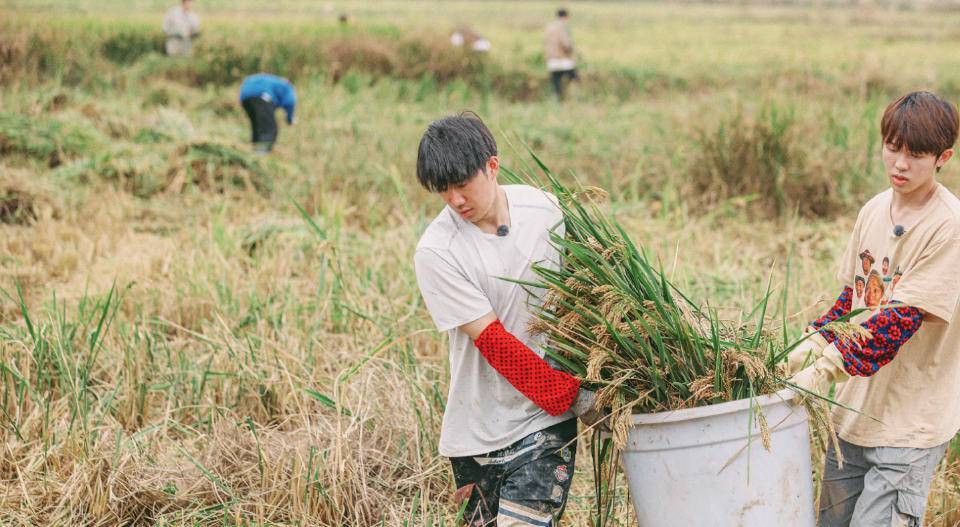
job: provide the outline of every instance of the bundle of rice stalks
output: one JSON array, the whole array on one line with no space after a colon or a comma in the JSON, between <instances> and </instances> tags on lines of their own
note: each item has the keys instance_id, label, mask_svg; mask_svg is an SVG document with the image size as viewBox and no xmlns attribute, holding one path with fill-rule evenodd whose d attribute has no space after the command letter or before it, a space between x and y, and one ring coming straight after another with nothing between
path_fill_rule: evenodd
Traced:
<instances>
[{"instance_id":1,"label":"bundle of rice stalks","mask_svg":"<svg viewBox=\"0 0 960 527\"><path fill-rule=\"evenodd\" d=\"M84 116L107 136L112 139L128 139L132 133L130 129L129 120L127 116L115 114L94 103L87 103L80 108L80 113Z\"/></svg>"},{"instance_id":2,"label":"bundle of rice stalks","mask_svg":"<svg viewBox=\"0 0 960 527\"><path fill-rule=\"evenodd\" d=\"M440 83L447 83L459 78L466 79L476 79L484 73L488 57L483 53L477 53L463 47L455 47L451 46L448 39L435 35L424 35L418 38L408 40L396 46L401 64L399 76L413 79L429 77Z\"/></svg>"},{"instance_id":3,"label":"bundle of rice stalks","mask_svg":"<svg viewBox=\"0 0 960 527\"><path fill-rule=\"evenodd\" d=\"M177 191L189 182L203 190L222 193L230 189L241 189L250 188L263 195L269 195L273 188L272 173L276 167L261 160L254 154L243 152L233 147L219 143L199 141L187 144L180 148L177 153L175 163L171 170L171 178L170 189Z\"/></svg>"},{"instance_id":4,"label":"bundle of rice stalks","mask_svg":"<svg viewBox=\"0 0 960 527\"><path fill-rule=\"evenodd\" d=\"M0 155L17 154L43 162L53 168L63 163L64 159L75 156L91 148L96 138L86 130L51 119L35 118L3 111L0 115Z\"/></svg>"},{"instance_id":5,"label":"bundle of rice stalks","mask_svg":"<svg viewBox=\"0 0 960 527\"><path fill-rule=\"evenodd\" d=\"M334 82L338 81L347 73L351 71L363 71L379 76L389 75L395 72L399 66L400 60L394 44L371 36L355 36L355 37L337 39L329 45L325 53L331 75Z\"/></svg>"},{"instance_id":6,"label":"bundle of rice stalks","mask_svg":"<svg viewBox=\"0 0 960 527\"><path fill-rule=\"evenodd\" d=\"M163 140L170 137L153 129L142 129L138 136L147 143L156 140L160 144L150 144L148 148L116 148L59 168L56 173L60 179L76 181L80 183L103 181L139 198L149 198L161 192L180 192L192 187L204 192L224 193L231 190L251 189L262 195L269 195L273 186L272 178L282 173L281 166L271 161L259 160L256 155L244 152L228 145L212 142L194 142L175 147L164 144Z\"/></svg>"},{"instance_id":7,"label":"bundle of rice stalks","mask_svg":"<svg viewBox=\"0 0 960 527\"><path fill-rule=\"evenodd\" d=\"M552 190L558 197L565 217L566 237L552 235L552 241L564 254L563 267L557 271L541 266L534 267L548 293L534 330L548 336L551 348L558 360L598 390L601 403L630 408L634 412L656 412L718 403L773 392L781 385L775 379L775 359L784 348L764 327L766 299L754 310L756 317L736 324L721 320L715 310L702 309L676 288L614 221L603 214L596 205L599 189L570 190L551 177Z\"/></svg>"},{"instance_id":8,"label":"bundle of rice stalks","mask_svg":"<svg viewBox=\"0 0 960 527\"><path fill-rule=\"evenodd\" d=\"M122 65L131 64L144 55L150 53L163 53L164 47L164 35L158 32L147 32L139 30L125 30L107 37L100 45L100 51L103 56L113 63Z\"/></svg>"},{"instance_id":9,"label":"bundle of rice stalks","mask_svg":"<svg viewBox=\"0 0 960 527\"><path fill-rule=\"evenodd\" d=\"M610 216L604 213L598 205L607 194L600 189L578 185L568 189L534 154L533 158L548 180L547 188L557 196L564 219L565 234L551 233L551 240L564 258L559 270L541 264L532 267L539 280L522 282L525 286L546 289L545 298L530 331L547 336L547 352L597 394L596 406L611 408L612 443L621 448L626 445L634 413L650 413L710 405L772 394L788 386L801 390L785 380L778 366L803 339L788 344L782 325L772 329L767 322L770 288L754 308L734 320L721 318L717 309L695 303L667 278L665 274ZM596 433L593 442L594 467L597 494L594 525L606 525L616 480L617 449ZM825 397L803 397L817 442L839 446L828 416ZM770 428L758 407L752 414L764 448L771 449ZM507 171L508 177L522 181L538 181L535 175L520 177ZM843 318L829 327L851 331Z\"/></svg>"},{"instance_id":10,"label":"bundle of rice stalks","mask_svg":"<svg viewBox=\"0 0 960 527\"><path fill-rule=\"evenodd\" d=\"M14 30L11 26L6 26L0 34L0 85L6 86L21 73L25 65L30 39L29 33L24 29Z\"/></svg>"},{"instance_id":11,"label":"bundle of rice stalks","mask_svg":"<svg viewBox=\"0 0 960 527\"><path fill-rule=\"evenodd\" d=\"M185 83L192 86L203 86L209 84L223 86L235 83L251 72L261 71L261 51L236 45L231 42L215 42L207 41L200 43L191 59L179 63L171 67L159 64L164 72L166 78Z\"/></svg>"},{"instance_id":12,"label":"bundle of rice stalks","mask_svg":"<svg viewBox=\"0 0 960 527\"><path fill-rule=\"evenodd\" d=\"M48 189L44 189L34 181L36 178L7 167L0 166L0 224L21 225L29 225L43 218L57 216L59 211Z\"/></svg>"},{"instance_id":13,"label":"bundle of rice stalks","mask_svg":"<svg viewBox=\"0 0 960 527\"><path fill-rule=\"evenodd\" d=\"M53 172L57 180L78 185L86 185L99 182L104 182L132 195L141 198L149 198L163 191L169 183L164 166L170 156L171 149L157 147L146 149L136 149L125 147L120 147L105 151L60 167Z\"/></svg>"},{"instance_id":14,"label":"bundle of rice stalks","mask_svg":"<svg viewBox=\"0 0 960 527\"><path fill-rule=\"evenodd\" d=\"M172 141L173 137L163 132L151 127L145 127L139 129L132 137L133 142L141 145L158 144Z\"/></svg>"},{"instance_id":15,"label":"bundle of rice stalks","mask_svg":"<svg viewBox=\"0 0 960 527\"><path fill-rule=\"evenodd\" d=\"M721 318L717 309L699 305L677 288L639 246L634 243L619 224L601 211L597 203L606 195L601 189L581 187L567 188L534 156L549 182L547 186L558 198L565 220L565 235L551 234L552 242L563 255L563 266L558 270L539 265L533 267L540 280L524 285L546 289L545 300L531 329L535 333L547 335L548 352L598 394L597 406L612 408L615 442L624 444L631 414L673 410L721 403L773 393L788 386L777 370L785 355L800 342L787 343L781 327L769 328L768 315L769 290L754 308L734 320Z\"/></svg>"}]
</instances>

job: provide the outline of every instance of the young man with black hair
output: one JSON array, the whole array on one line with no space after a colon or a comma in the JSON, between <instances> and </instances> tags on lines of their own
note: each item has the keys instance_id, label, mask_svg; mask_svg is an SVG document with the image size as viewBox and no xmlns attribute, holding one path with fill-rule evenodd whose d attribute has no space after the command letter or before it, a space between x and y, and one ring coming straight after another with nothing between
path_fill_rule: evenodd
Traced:
<instances>
[{"instance_id":1,"label":"young man with black hair","mask_svg":"<svg viewBox=\"0 0 960 527\"><path fill-rule=\"evenodd\" d=\"M439 444L440 454L450 458L459 495L467 500L465 519L470 525L555 526L564 510L574 468L577 429L575 415L588 424L600 424L600 413L593 410L594 394L581 388L578 379L553 367L544 357L544 341L528 333L528 325L542 299L527 288L505 279L537 280L530 265L559 266L560 254L550 243L550 230L563 234L563 219L553 195L525 185L498 184L499 158L492 134L477 116L465 115L441 118L429 125L419 144L416 175L423 188L437 193L447 205L425 230L416 248L414 260L419 288L436 327L449 335L450 384Z\"/></svg>"},{"instance_id":2,"label":"young man with black hair","mask_svg":"<svg viewBox=\"0 0 960 527\"><path fill-rule=\"evenodd\" d=\"M882 160L892 187L871 199L860 211L836 277L845 287L831 310L811 324L811 337L788 357L788 368L796 385L824 395L837 382L835 416L843 462L841 469L833 450L828 450L821 492L819 526L921 526L933 473L960 425L960 275L955 267L960 258L960 200L935 180L937 171L952 157L960 123L955 106L928 92L913 92L893 101L886 109L881 120ZM870 336L842 337L824 326L864 305L870 309L852 320L869 331ZM883 282L876 267L877 258L898 272L896 280ZM867 293L854 295L853 287L867 280Z\"/></svg>"}]
</instances>

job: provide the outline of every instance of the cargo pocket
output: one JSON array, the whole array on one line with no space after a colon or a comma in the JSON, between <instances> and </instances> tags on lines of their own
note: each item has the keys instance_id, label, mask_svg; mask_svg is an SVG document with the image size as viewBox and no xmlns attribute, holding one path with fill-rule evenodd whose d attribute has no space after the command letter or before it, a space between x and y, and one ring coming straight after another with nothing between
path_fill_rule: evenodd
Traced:
<instances>
[{"instance_id":1,"label":"cargo pocket","mask_svg":"<svg viewBox=\"0 0 960 527\"><path fill-rule=\"evenodd\" d=\"M918 495L903 491L898 491L897 500L895 510L895 517L891 525L898 527L920 527L924 512L926 501L923 496Z\"/></svg>"}]
</instances>

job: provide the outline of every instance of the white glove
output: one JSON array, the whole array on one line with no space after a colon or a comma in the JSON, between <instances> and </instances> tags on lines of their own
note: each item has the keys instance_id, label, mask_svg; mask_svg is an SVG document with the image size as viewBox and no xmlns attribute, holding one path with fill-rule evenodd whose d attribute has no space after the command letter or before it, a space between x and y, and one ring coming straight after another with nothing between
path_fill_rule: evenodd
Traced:
<instances>
[{"instance_id":1,"label":"white glove","mask_svg":"<svg viewBox=\"0 0 960 527\"><path fill-rule=\"evenodd\" d=\"M573 413L588 427L595 428L601 431L610 432L609 423L609 412L605 409L595 409L596 393L592 391L581 388L578 393L571 406Z\"/></svg>"},{"instance_id":2,"label":"white glove","mask_svg":"<svg viewBox=\"0 0 960 527\"><path fill-rule=\"evenodd\" d=\"M843 359L841 354L834 344L830 344L823 349L820 357L815 360L813 364L803 369L791 377L788 381L800 388L825 397L834 383L840 384L851 378L843 366Z\"/></svg>"},{"instance_id":3,"label":"white glove","mask_svg":"<svg viewBox=\"0 0 960 527\"><path fill-rule=\"evenodd\" d=\"M807 328L810 335L793 350L789 353L787 358L786 375L790 376L794 375L804 368L812 364L821 356L824 349L828 344L824 338L812 328Z\"/></svg>"}]
</instances>

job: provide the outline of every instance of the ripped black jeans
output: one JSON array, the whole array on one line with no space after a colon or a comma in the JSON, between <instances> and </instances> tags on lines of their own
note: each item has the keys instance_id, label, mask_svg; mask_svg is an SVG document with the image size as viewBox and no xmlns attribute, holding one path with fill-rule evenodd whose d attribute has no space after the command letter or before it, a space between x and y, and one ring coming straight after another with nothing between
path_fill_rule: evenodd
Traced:
<instances>
[{"instance_id":1,"label":"ripped black jeans","mask_svg":"<svg viewBox=\"0 0 960 527\"><path fill-rule=\"evenodd\" d=\"M464 521L472 527L497 525L551 527L557 525L565 507L575 464L577 424L576 419L570 419L529 435L505 448L482 455L450 458L459 495L467 501L463 516Z\"/></svg>"}]
</instances>

